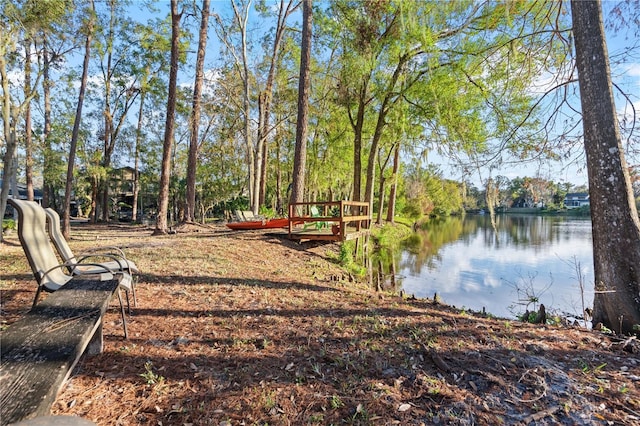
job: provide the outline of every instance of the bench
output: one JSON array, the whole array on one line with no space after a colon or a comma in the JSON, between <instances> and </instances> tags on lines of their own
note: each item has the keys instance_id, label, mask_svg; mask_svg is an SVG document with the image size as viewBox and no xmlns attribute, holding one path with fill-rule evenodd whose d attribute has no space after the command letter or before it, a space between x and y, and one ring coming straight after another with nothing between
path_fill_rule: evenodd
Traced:
<instances>
[{"instance_id":1,"label":"bench","mask_svg":"<svg viewBox=\"0 0 640 426\"><path fill-rule=\"evenodd\" d=\"M118 278L102 281L81 276L77 276L39 303L23 317L12 324L0 334L0 424L5 425L31 418L48 415L57 395L85 350L89 354L94 355L103 352L102 320L110 301L118 287Z\"/></svg>"}]
</instances>

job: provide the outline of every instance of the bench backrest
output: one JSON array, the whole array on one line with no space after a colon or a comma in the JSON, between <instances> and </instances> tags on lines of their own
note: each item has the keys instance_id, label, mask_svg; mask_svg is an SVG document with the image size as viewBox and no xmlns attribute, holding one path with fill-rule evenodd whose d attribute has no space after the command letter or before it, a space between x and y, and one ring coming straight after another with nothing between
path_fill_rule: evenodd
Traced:
<instances>
[{"instance_id":1,"label":"bench backrest","mask_svg":"<svg viewBox=\"0 0 640 426\"><path fill-rule=\"evenodd\" d=\"M45 210L47 230L50 238L61 257L64 262L76 263L76 259L61 230L59 214L51 208L46 208Z\"/></svg>"},{"instance_id":2,"label":"bench backrest","mask_svg":"<svg viewBox=\"0 0 640 426\"><path fill-rule=\"evenodd\" d=\"M18 212L18 234L21 244L33 273L39 285L50 291L55 291L68 281L71 277L65 274L61 268L56 268L59 263L46 232L46 216L43 208L37 202L15 199L9 199L8 203L12 205Z\"/></svg>"}]
</instances>

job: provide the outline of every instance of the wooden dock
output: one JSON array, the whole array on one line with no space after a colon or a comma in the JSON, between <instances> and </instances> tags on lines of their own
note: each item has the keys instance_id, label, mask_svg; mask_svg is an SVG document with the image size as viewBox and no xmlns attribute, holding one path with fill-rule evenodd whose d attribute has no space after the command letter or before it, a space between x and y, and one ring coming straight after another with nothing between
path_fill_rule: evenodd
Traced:
<instances>
[{"instance_id":1,"label":"wooden dock","mask_svg":"<svg viewBox=\"0 0 640 426\"><path fill-rule=\"evenodd\" d=\"M369 228L371 221L368 202L344 201L333 201L331 202L314 202L294 203L289 205L289 225L288 239L301 240L344 241L356 239L369 234Z\"/></svg>"}]
</instances>

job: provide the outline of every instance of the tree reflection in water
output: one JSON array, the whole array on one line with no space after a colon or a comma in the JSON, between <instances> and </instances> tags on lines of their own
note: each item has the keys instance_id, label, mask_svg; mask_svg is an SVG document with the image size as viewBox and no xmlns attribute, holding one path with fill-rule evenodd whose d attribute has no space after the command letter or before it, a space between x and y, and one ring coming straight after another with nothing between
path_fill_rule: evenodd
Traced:
<instances>
[{"instance_id":1,"label":"tree reflection in water","mask_svg":"<svg viewBox=\"0 0 640 426\"><path fill-rule=\"evenodd\" d=\"M587 284L584 294L586 304L590 306L593 299L593 264L591 240L591 224L588 218L556 216L506 214L496 216L496 230L492 228L489 216L470 215L448 218L429 222L403 243L400 250L384 249L374 254L371 259L375 286L380 289L401 291L420 297L432 297L436 292L446 303L479 311L484 308L492 314L503 317L512 317L517 313L509 310L518 300L518 294L511 284L523 277L529 277L534 291L552 285L540 298L548 309L576 315L582 311L581 292L574 268L566 262L574 258L583 267L581 271Z\"/></svg>"}]
</instances>

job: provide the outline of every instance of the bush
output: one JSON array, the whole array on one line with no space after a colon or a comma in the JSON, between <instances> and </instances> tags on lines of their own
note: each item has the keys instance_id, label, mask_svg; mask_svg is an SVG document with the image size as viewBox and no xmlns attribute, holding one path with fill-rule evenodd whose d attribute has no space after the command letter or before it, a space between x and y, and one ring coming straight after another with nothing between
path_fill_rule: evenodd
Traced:
<instances>
[{"instance_id":1,"label":"bush","mask_svg":"<svg viewBox=\"0 0 640 426\"><path fill-rule=\"evenodd\" d=\"M274 209L266 207L267 206L260 206L259 213L259 215L269 219L276 217L276 213Z\"/></svg>"},{"instance_id":2,"label":"bush","mask_svg":"<svg viewBox=\"0 0 640 426\"><path fill-rule=\"evenodd\" d=\"M4 219L2 223L2 231L5 232L8 230L15 230L16 228L16 224L14 220L12 219Z\"/></svg>"}]
</instances>

